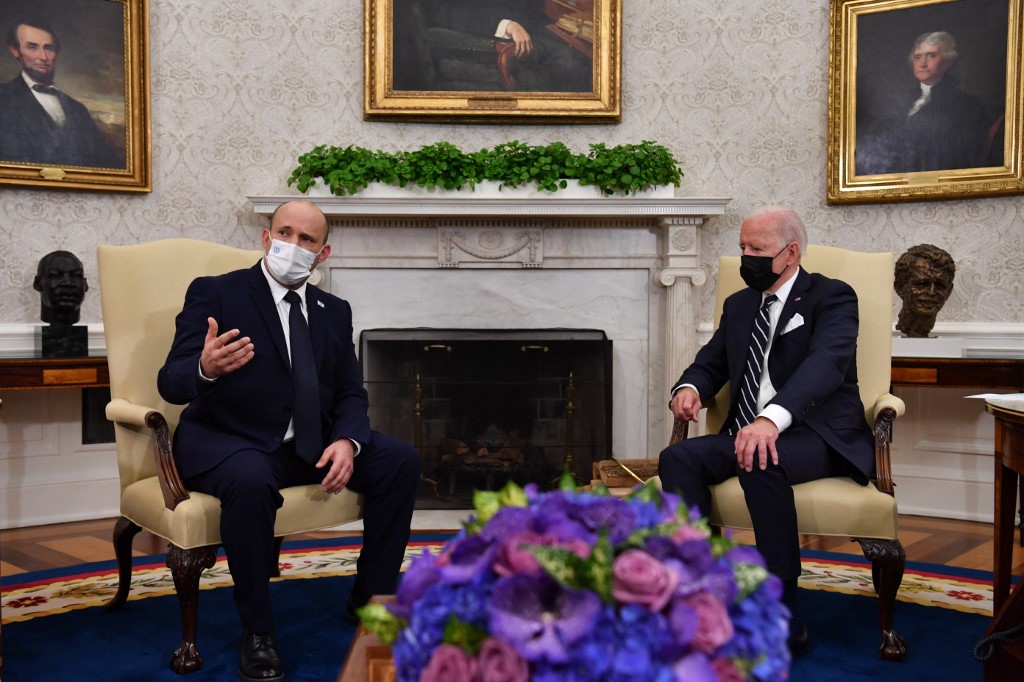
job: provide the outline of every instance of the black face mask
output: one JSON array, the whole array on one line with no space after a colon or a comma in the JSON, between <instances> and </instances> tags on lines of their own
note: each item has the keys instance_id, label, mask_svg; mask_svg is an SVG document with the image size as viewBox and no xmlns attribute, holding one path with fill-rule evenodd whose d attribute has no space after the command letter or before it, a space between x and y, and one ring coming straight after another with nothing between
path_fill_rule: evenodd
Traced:
<instances>
[{"instance_id":1,"label":"black face mask","mask_svg":"<svg viewBox=\"0 0 1024 682\"><path fill-rule=\"evenodd\" d=\"M774 261L787 247L783 247L774 257L745 255L741 256L740 275L744 282L750 287L760 292L766 291L776 283L781 274L772 271Z\"/></svg>"}]
</instances>

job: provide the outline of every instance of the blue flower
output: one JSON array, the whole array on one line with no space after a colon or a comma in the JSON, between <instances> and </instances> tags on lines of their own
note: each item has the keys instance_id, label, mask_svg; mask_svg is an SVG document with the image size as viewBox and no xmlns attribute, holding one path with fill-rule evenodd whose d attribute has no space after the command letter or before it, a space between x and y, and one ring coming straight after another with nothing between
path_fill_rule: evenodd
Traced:
<instances>
[{"instance_id":1,"label":"blue flower","mask_svg":"<svg viewBox=\"0 0 1024 682\"><path fill-rule=\"evenodd\" d=\"M570 649L581 639L591 634L601 606L600 599L590 591L565 589L547 576L534 577L520 574L501 579L494 585L490 607L490 633L516 647L522 656L529 661L541 660L556 663L564 663L570 659Z\"/></svg>"}]
</instances>

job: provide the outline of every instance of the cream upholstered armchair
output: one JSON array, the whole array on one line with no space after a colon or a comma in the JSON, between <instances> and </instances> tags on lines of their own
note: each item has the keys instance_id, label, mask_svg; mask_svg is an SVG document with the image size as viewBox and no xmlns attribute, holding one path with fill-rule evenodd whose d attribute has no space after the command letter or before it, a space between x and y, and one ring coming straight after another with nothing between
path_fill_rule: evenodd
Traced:
<instances>
[{"instance_id":1,"label":"cream upholstered armchair","mask_svg":"<svg viewBox=\"0 0 1024 682\"><path fill-rule=\"evenodd\" d=\"M171 449L171 437L183 406L167 404L157 393L156 378L169 350L175 329L175 317L183 305L186 288L194 278L252 266L264 254L191 239L172 239L130 246L99 246L97 256L112 399L106 408L106 415L114 424L121 492L119 517L112 534L119 572L118 592L105 608L112 611L124 606L130 588L132 539L142 528L168 541L167 564L172 574L182 613L182 641L171 657L170 666L178 673L194 672L203 665L196 643L200 573L213 565L220 540L220 503L215 497L186 490L177 472ZM336 525L359 518L361 499L349 490L335 496L324 493L318 484L283 489L284 504L277 514L275 533L279 551L282 536Z\"/></svg>"},{"instance_id":2,"label":"cream upholstered armchair","mask_svg":"<svg viewBox=\"0 0 1024 682\"><path fill-rule=\"evenodd\" d=\"M894 630L893 608L905 567L905 551L897 536L898 516L890 465L891 424L905 410L903 401L889 393L891 374L893 255L889 253L862 253L824 246L810 246L801 261L804 269L845 281L856 290L859 306L859 331L857 347L858 381L868 423L874 428L876 479L863 487L849 478L828 478L793 486L800 533L848 537L860 544L864 554L871 562L873 585L879 597L879 621L882 638L878 656L888 660L905 660L906 644ZM710 521L713 526L752 530L752 524L738 477L712 487L712 509ZM740 257L720 257L719 264L715 320L720 318L725 297L745 286L739 275ZM729 385L726 385L707 408L706 429L710 434L719 432L728 410ZM688 423L677 419L673 430L672 443L685 438Z\"/></svg>"}]
</instances>

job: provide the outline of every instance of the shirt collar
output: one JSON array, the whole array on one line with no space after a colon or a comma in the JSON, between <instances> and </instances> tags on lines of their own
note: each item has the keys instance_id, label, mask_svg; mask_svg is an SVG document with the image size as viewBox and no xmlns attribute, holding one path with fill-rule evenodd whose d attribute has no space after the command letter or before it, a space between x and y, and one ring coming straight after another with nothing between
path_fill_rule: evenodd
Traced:
<instances>
[{"instance_id":1,"label":"shirt collar","mask_svg":"<svg viewBox=\"0 0 1024 682\"><path fill-rule=\"evenodd\" d=\"M305 303L306 299L306 288L308 280L303 282L299 287L293 290L289 289L278 282L271 276L266 267L265 259L261 259L260 263L263 274L269 285L275 305L279 305L288 291L295 291Z\"/></svg>"},{"instance_id":2,"label":"shirt collar","mask_svg":"<svg viewBox=\"0 0 1024 682\"><path fill-rule=\"evenodd\" d=\"M21 75L23 79L29 88L32 89L34 85L46 85L33 80L25 71L21 71ZM55 86L51 82L50 86Z\"/></svg>"},{"instance_id":3,"label":"shirt collar","mask_svg":"<svg viewBox=\"0 0 1024 682\"><path fill-rule=\"evenodd\" d=\"M780 286L778 290L774 294L782 305L785 304L796 280L802 269L798 264L798 269L796 273ZM762 304L767 295L762 292ZM782 306L779 306L780 311Z\"/></svg>"}]
</instances>

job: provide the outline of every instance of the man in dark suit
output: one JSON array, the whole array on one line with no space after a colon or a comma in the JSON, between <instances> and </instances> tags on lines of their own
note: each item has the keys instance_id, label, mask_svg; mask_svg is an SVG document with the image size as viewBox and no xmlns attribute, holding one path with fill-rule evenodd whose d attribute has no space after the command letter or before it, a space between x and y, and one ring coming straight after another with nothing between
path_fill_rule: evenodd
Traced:
<instances>
[{"instance_id":1,"label":"man in dark suit","mask_svg":"<svg viewBox=\"0 0 1024 682\"><path fill-rule=\"evenodd\" d=\"M191 282L168 357L157 378L160 395L170 403L185 404L175 436L175 458L187 487L221 499L221 533L235 587L234 598L244 629L240 650L241 678L265 682L283 679L282 667L274 639L269 586L274 557L273 531L276 511L281 505L280 487L318 482L333 495L348 487L364 496L364 545L358 561L356 581L346 609L348 619L375 594L394 593L406 545L420 476L420 456L411 445L371 430L367 413L368 402L354 348L351 308L347 302L307 284L311 271L329 256L328 225L323 213L309 201L292 201L279 206L261 237L266 256L251 268ZM292 367L301 368L300 348L311 343L311 391L294 388ZM309 322L304 341L292 329L304 329Z\"/></svg>"},{"instance_id":2,"label":"man in dark suit","mask_svg":"<svg viewBox=\"0 0 1024 682\"><path fill-rule=\"evenodd\" d=\"M547 29L547 25L554 22L544 12L543 0L475 0L471 3L442 0L435 4L434 24L460 32L512 41L515 46L516 63L513 69L519 90L544 92L561 91L584 92L592 90L592 61L556 37Z\"/></svg>"},{"instance_id":3,"label":"man in dark suit","mask_svg":"<svg viewBox=\"0 0 1024 682\"><path fill-rule=\"evenodd\" d=\"M16 18L6 35L9 52L22 66L22 72L9 82L0 85L0 161L67 166L79 166L103 168L123 168L126 160L117 158L85 106L54 86L56 65L60 51L60 41L45 20L35 17Z\"/></svg>"},{"instance_id":4,"label":"man in dark suit","mask_svg":"<svg viewBox=\"0 0 1024 682\"><path fill-rule=\"evenodd\" d=\"M697 506L705 516L711 512L710 486L738 475L754 525L757 549L764 556L768 570L783 580L783 600L791 610L790 647L796 656L807 650L808 634L797 605L797 580L801 570L795 505L791 485L830 476L850 476L865 485L873 474L873 440L859 395L855 357L858 328L857 294L846 283L802 270L799 263L806 246L806 230L800 217L790 209L767 207L746 218L740 231L741 274L748 287L726 298L718 328L674 386L670 409L676 417L696 422L703 403L714 397L727 381L731 383L728 417L720 433L681 441L660 453L659 472L665 489L679 492L688 505ZM761 354L752 351L752 336L763 328ZM763 326L758 324L763 304L768 303Z\"/></svg>"}]
</instances>

